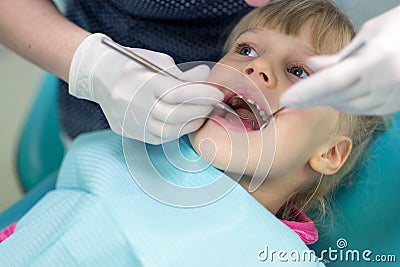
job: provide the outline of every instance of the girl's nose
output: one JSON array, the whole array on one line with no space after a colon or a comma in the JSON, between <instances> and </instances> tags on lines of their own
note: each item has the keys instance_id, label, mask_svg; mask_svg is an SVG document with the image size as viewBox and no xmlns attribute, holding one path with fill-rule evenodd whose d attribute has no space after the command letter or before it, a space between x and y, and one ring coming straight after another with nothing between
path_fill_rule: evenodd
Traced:
<instances>
[{"instance_id":1,"label":"girl's nose","mask_svg":"<svg viewBox=\"0 0 400 267\"><path fill-rule=\"evenodd\" d=\"M276 79L271 67L266 61L259 58L252 61L244 68L243 73L250 77L257 84L263 85L270 89L273 89L276 85Z\"/></svg>"}]
</instances>

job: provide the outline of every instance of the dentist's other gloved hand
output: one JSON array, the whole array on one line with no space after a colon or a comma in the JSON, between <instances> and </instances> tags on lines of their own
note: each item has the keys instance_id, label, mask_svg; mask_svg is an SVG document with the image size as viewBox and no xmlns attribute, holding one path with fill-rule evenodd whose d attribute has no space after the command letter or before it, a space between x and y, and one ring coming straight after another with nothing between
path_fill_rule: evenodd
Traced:
<instances>
[{"instance_id":1,"label":"dentist's other gloved hand","mask_svg":"<svg viewBox=\"0 0 400 267\"><path fill-rule=\"evenodd\" d=\"M102 38L107 36L98 33L91 35L84 40L75 52L71 65L69 75L69 92L76 97L96 102L100 105L113 131L124 136L153 144L159 144L176 139L183 135L196 130L204 123L206 117L213 109L212 104L218 101L222 101L224 96L222 92L213 86L199 83L183 82L152 71L113 50L101 42ZM205 81L209 74L209 67L204 65L198 66L185 72L180 71L169 55L141 49L128 48L136 53L185 81Z\"/></svg>"},{"instance_id":2,"label":"dentist's other gloved hand","mask_svg":"<svg viewBox=\"0 0 400 267\"><path fill-rule=\"evenodd\" d=\"M395 112L400 110L400 26L400 6L397 7L365 23L360 32L349 45L336 55L330 56L320 56L311 58L308 63L310 67L318 72L288 89L280 98L281 105L295 109L299 109L314 106L330 106L341 111L349 113L372 115L381 115ZM341 58L362 42L366 42L365 46L355 54L339 63Z\"/></svg>"}]
</instances>

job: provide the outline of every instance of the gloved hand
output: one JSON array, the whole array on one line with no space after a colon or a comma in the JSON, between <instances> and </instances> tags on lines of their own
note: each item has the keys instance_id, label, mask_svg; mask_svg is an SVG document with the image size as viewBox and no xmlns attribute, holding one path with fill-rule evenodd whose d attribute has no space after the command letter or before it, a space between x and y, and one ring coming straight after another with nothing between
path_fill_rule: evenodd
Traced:
<instances>
[{"instance_id":1,"label":"gloved hand","mask_svg":"<svg viewBox=\"0 0 400 267\"><path fill-rule=\"evenodd\" d=\"M206 116L213 110L212 103L223 100L224 96L221 91L210 85L198 83L183 82L152 71L113 50L102 43L101 39L106 36L102 34L92 34L83 41L74 54L69 73L69 91L71 95L99 103L113 131L124 136L153 144L159 144L178 138L187 133L197 130L204 122ZM179 71L172 58L167 55L142 49L128 48L136 53L185 81L205 81L209 74L209 67L204 65L198 66L185 72Z\"/></svg>"},{"instance_id":2,"label":"gloved hand","mask_svg":"<svg viewBox=\"0 0 400 267\"><path fill-rule=\"evenodd\" d=\"M400 111L400 31L398 27L400 23L400 6L399 6L365 23L360 32L349 45L336 55L328 56L320 56L311 58L308 63L313 70L320 70L319 72L289 88L281 97L280 101L281 105L294 109L299 109L314 106L329 106L347 113L379 115ZM365 46L354 55L338 63L341 58L362 42L366 42Z\"/></svg>"}]
</instances>

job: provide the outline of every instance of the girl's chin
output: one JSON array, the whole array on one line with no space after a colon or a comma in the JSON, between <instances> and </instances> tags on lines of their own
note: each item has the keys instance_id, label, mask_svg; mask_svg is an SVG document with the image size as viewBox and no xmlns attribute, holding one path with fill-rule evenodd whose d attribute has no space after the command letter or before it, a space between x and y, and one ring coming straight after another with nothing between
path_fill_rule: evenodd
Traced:
<instances>
[{"instance_id":1,"label":"girl's chin","mask_svg":"<svg viewBox=\"0 0 400 267\"><path fill-rule=\"evenodd\" d=\"M260 160L268 159L268 163L272 157L266 155L273 154L274 146L266 146L262 144L267 142L263 139L268 138L267 134L254 133L230 131L223 128L219 125L210 120L209 120L197 131L190 134L189 139L194 149L203 159L217 168L229 172L252 175L248 173L256 169L260 162ZM273 133L270 137L274 137Z\"/></svg>"}]
</instances>

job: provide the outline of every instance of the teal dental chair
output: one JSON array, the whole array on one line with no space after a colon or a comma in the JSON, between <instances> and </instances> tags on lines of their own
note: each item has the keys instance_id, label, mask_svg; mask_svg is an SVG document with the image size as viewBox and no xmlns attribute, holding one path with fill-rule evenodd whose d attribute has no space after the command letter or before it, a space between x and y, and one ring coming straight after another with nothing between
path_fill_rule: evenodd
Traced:
<instances>
[{"instance_id":1,"label":"teal dental chair","mask_svg":"<svg viewBox=\"0 0 400 267\"><path fill-rule=\"evenodd\" d=\"M398 206L400 202L400 164L400 112L394 115L393 122L389 129L377 135L367 153L368 157L364 166L357 169L350 187L335 191L334 201L338 207L334 214L334 219L332 223L327 223L320 228L320 240L312 248L320 255L323 250L328 250L324 255L329 267L334 266L346 267L351 266L399 266L400 258L400 211ZM326 254L331 250L338 250L330 257ZM357 253L361 259L357 262ZM340 252L343 256L340 261ZM339 259L334 259L335 254Z\"/></svg>"},{"instance_id":2,"label":"teal dental chair","mask_svg":"<svg viewBox=\"0 0 400 267\"><path fill-rule=\"evenodd\" d=\"M337 192L334 200L339 208L335 213L333 222L324 224L320 230L320 240L312 246L318 257L325 250L324 258L328 267L367 266L397 266L392 256L396 257L397 264L400 260L400 213L398 207L400 200L400 172L397 168L400 164L400 113L394 116L394 122L389 129L383 133L378 135L369 150L367 164L356 171L352 186L347 189L341 189ZM16 221L38 201L45 193L54 188L57 172L64 153L63 147L59 136L59 128L56 113L56 101L57 79L51 75L47 75L44 79L40 90L24 129L18 151L17 166L23 187L27 190L27 195L20 201L0 215L0 230ZM375 256L386 256L386 262L377 262ZM369 262L362 258L362 253L367 250L372 252L365 255ZM359 254L360 260L351 257L356 257L356 249ZM327 254L331 250L331 255Z\"/></svg>"}]
</instances>

